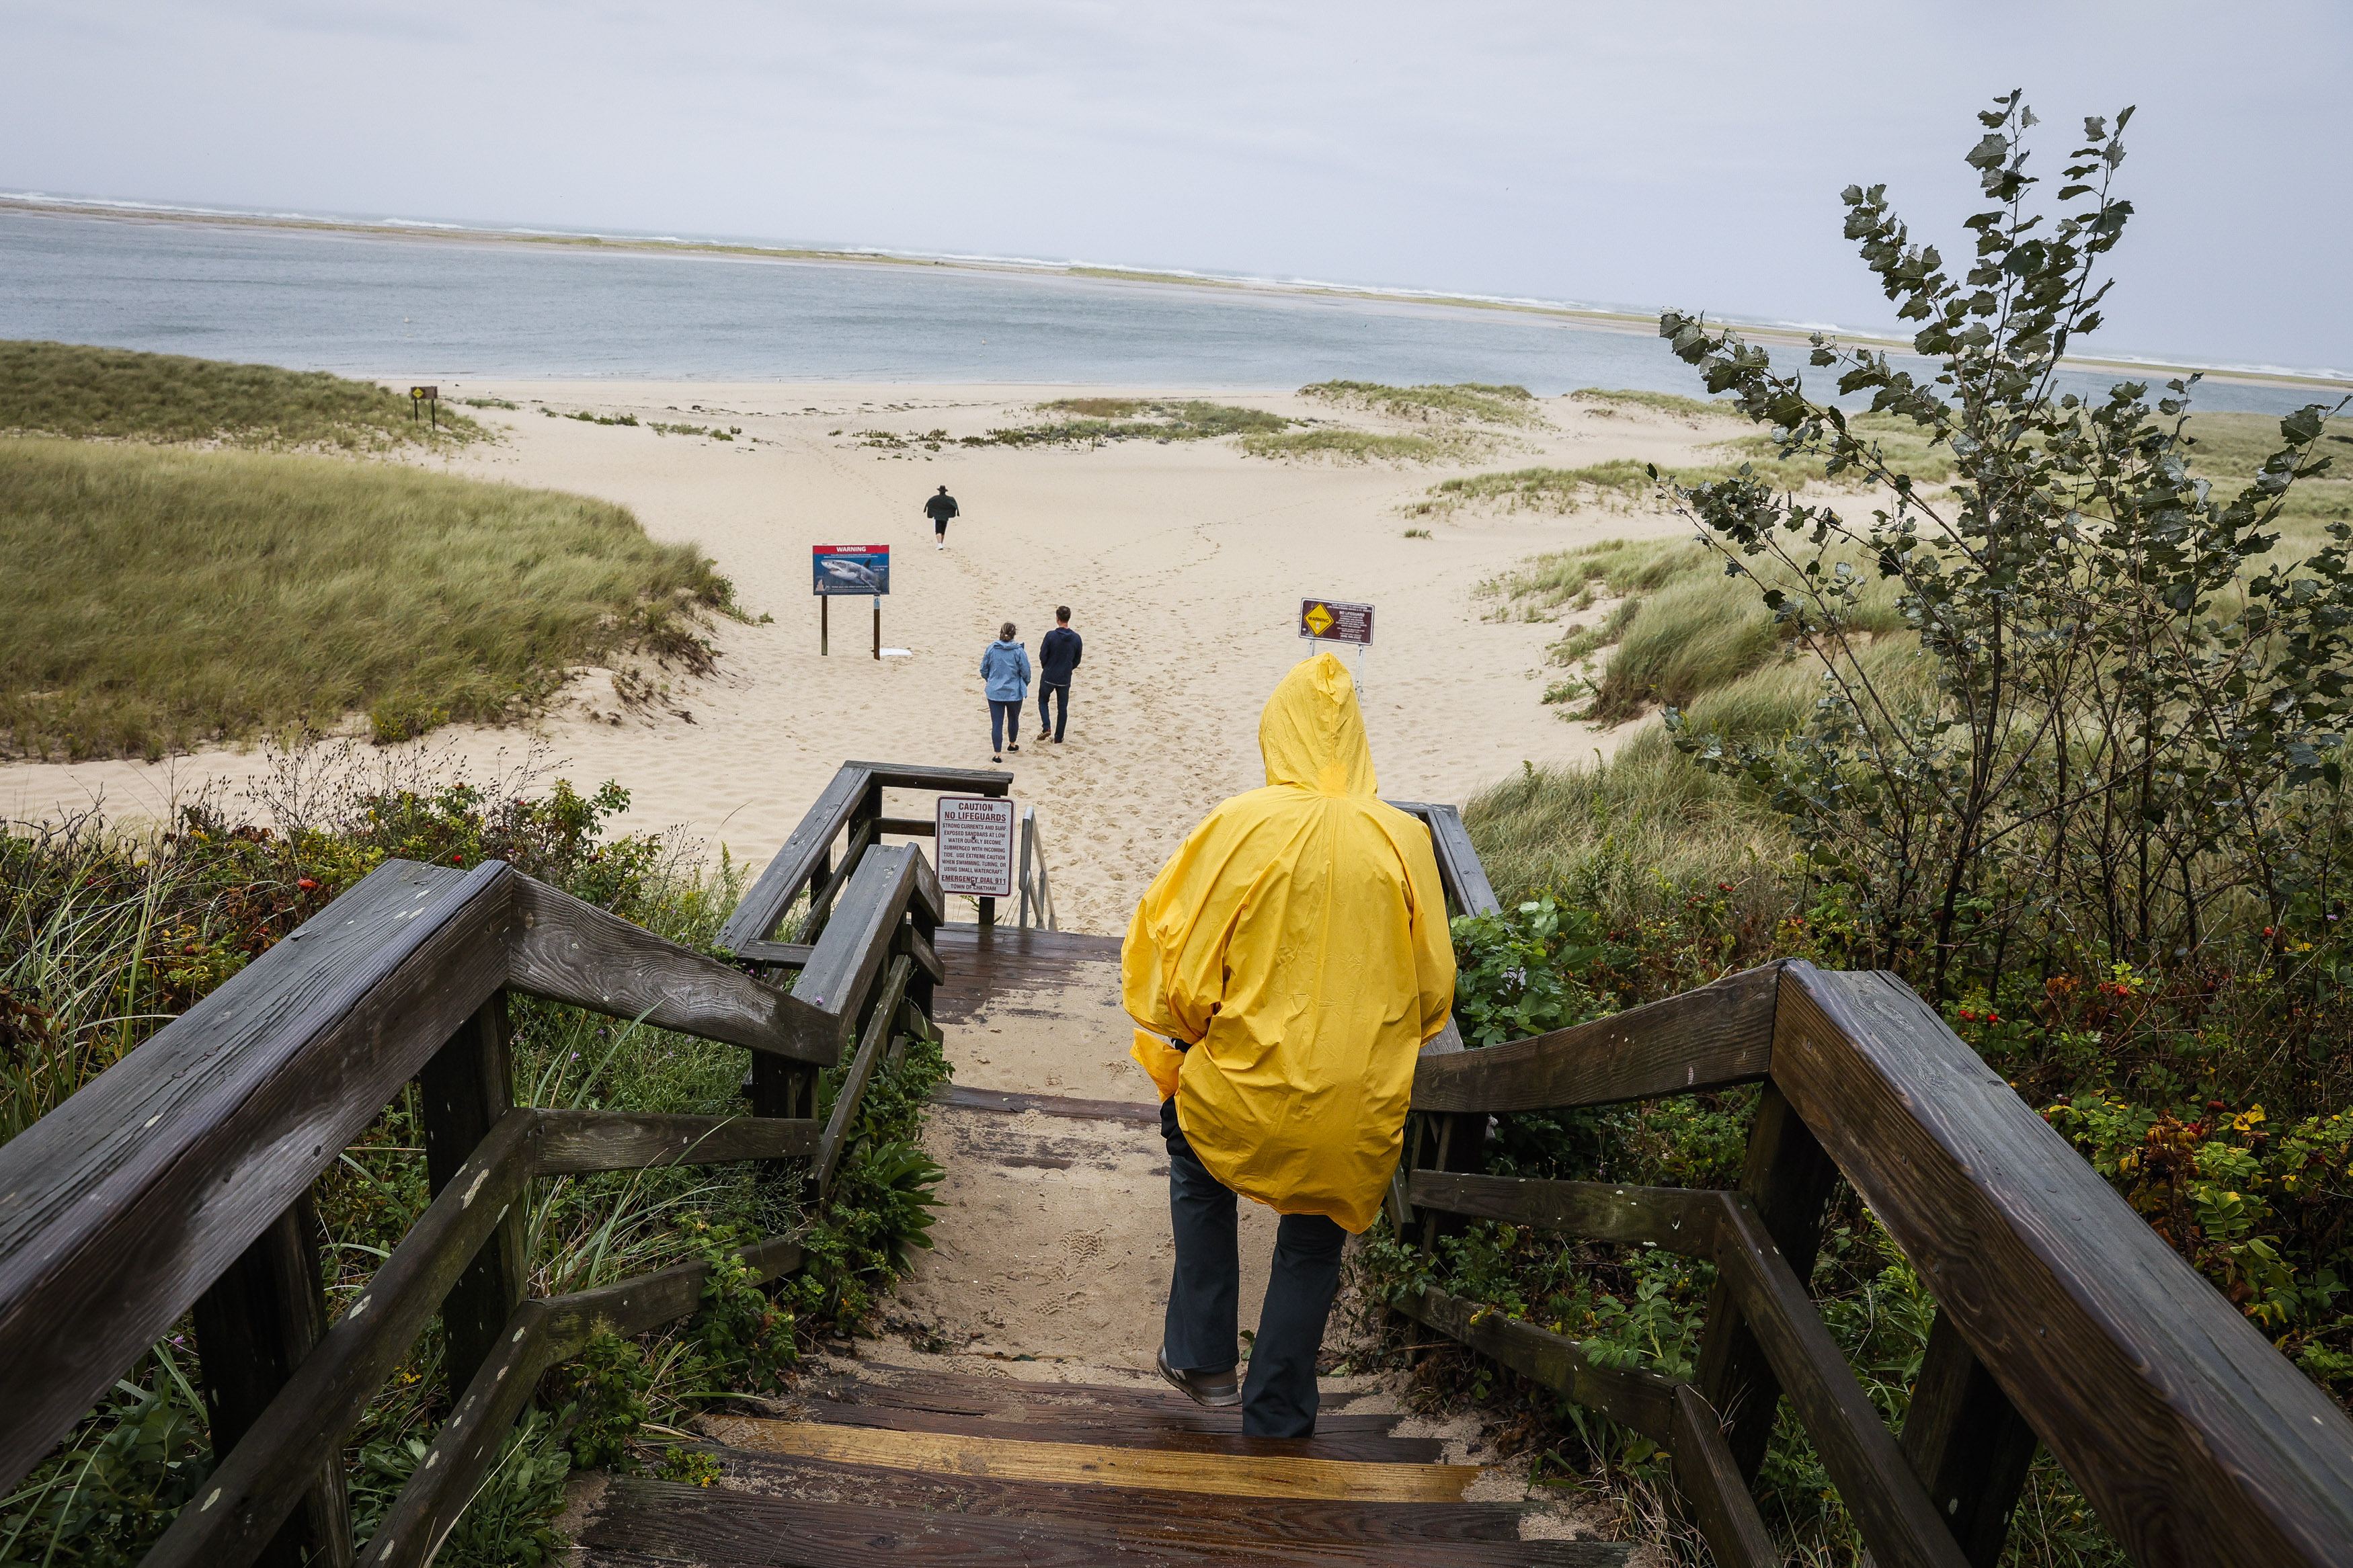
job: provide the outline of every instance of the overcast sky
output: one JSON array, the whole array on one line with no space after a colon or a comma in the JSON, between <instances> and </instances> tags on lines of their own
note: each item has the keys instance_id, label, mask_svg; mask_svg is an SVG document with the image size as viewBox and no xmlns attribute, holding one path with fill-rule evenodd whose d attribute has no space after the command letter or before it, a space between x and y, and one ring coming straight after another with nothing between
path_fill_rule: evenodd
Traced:
<instances>
[{"instance_id":1,"label":"overcast sky","mask_svg":"<svg viewBox=\"0 0 2353 1568\"><path fill-rule=\"evenodd\" d=\"M1951 242L1977 192L1962 159L1987 99L2019 85L2045 119L2042 166L2054 173L2084 116L2137 103L2122 186L2137 205L2104 348L2229 361L2353 368L2343 266L2353 219L2346 112L2353 7L2337 3L1838 4L1313 3L871 0L828 5L547 0L0 0L10 90L0 98L0 187L164 201L1028 256L1883 325L1892 313L1840 235L1841 185L1884 181L1918 233Z\"/></svg>"}]
</instances>

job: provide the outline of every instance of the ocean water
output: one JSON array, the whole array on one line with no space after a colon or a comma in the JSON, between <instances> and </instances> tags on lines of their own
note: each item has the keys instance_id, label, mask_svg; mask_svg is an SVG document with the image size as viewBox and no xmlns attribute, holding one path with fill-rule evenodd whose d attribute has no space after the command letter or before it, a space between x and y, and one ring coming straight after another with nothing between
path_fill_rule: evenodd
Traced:
<instances>
[{"instance_id":1,"label":"ocean water","mask_svg":"<svg viewBox=\"0 0 2353 1568\"><path fill-rule=\"evenodd\" d=\"M367 375L1051 384L1244 390L1289 388L1334 377L1400 384L1471 381L1522 384L1542 396L1595 385L1702 395L1696 378L1649 331L1616 331L1526 314L1409 301L1240 292L1227 289L933 267L775 260L113 219L0 210L0 338L61 340ZM2305 389L2206 384L2201 407L2287 412L2319 395ZM2122 374L2070 374L2067 389L2097 395ZM1777 362L1795 361L1802 350L1774 347Z\"/></svg>"}]
</instances>

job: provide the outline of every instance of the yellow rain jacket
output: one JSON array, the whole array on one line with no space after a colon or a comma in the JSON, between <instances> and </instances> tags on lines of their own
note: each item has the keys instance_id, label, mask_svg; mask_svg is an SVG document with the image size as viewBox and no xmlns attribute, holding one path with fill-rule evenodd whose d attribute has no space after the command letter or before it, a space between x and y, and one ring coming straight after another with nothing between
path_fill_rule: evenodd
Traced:
<instances>
[{"instance_id":1,"label":"yellow rain jacket","mask_svg":"<svg viewBox=\"0 0 2353 1568\"><path fill-rule=\"evenodd\" d=\"M1286 1214L1324 1214L1355 1233L1371 1225L1398 1158L1418 1050L1449 1018L1456 975L1440 883L1426 826L1377 798L1375 772L1350 675L1328 649L1294 667L1269 699L1259 731L1268 784L1217 805L1160 871L1138 905L1122 950L1124 1006L1138 1026L1132 1055L1176 1102L1178 1122L1204 1166L1229 1188Z\"/></svg>"}]
</instances>

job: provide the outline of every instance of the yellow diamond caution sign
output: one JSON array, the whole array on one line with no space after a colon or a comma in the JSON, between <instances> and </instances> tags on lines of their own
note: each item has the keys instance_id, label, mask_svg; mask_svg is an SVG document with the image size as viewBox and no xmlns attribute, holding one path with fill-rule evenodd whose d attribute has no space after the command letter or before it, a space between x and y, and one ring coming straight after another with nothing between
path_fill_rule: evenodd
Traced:
<instances>
[{"instance_id":1,"label":"yellow diamond caution sign","mask_svg":"<svg viewBox=\"0 0 2353 1568\"><path fill-rule=\"evenodd\" d=\"M1303 599L1299 616L1299 637L1311 639L1367 646L1372 642L1373 605L1333 600Z\"/></svg>"}]
</instances>

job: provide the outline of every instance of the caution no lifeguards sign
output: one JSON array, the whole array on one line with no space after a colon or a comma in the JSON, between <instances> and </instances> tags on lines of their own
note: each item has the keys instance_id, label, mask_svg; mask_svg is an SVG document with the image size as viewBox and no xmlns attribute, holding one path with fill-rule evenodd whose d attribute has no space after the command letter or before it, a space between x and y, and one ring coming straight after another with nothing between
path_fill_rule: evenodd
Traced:
<instances>
[{"instance_id":1,"label":"caution no lifeguards sign","mask_svg":"<svg viewBox=\"0 0 2353 1568\"><path fill-rule=\"evenodd\" d=\"M1309 598L1302 600L1299 616L1299 637L1314 640L1368 646L1373 642L1374 605L1330 599Z\"/></svg>"}]
</instances>

